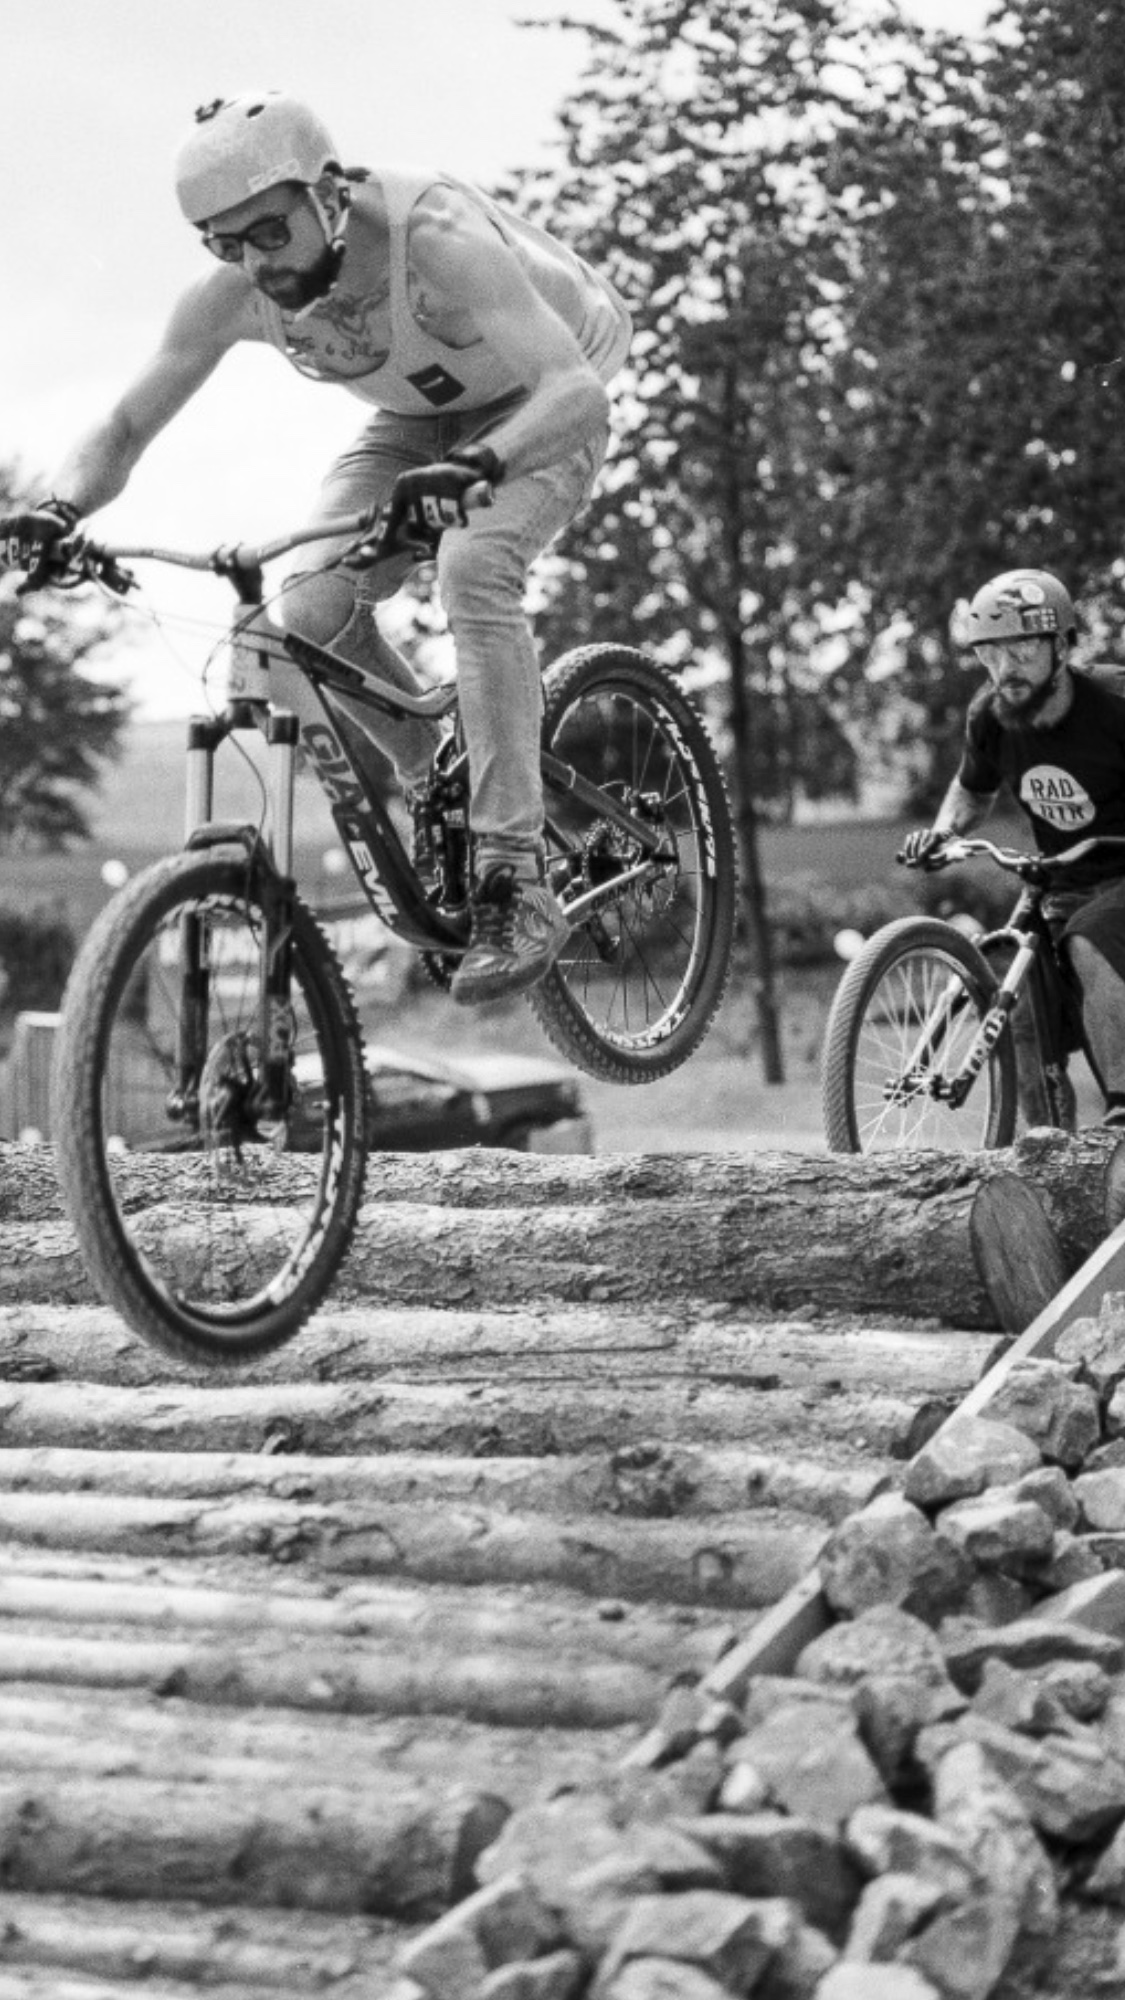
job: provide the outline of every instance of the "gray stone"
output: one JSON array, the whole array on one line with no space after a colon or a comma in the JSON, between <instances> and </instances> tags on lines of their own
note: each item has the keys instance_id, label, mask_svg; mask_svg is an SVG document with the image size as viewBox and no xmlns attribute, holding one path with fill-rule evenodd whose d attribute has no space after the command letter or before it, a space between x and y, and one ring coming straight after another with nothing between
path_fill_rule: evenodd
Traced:
<instances>
[{"instance_id":1,"label":"gray stone","mask_svg":"<svg viewBox=\"0 0 1125 2000\"><path fill-rule=\"evenodd\" d=\"M849 1692L865 1739L887 1784L895 1783L919 1726L958 1712L962 1701L947 1672L940 1642L924 1622L896 1606L879 1606L853 1620L836 1624L802 1651L797 1671L829 1688Z\"/></svg>"},{"instance_id":2,"label":"gray stone","mask_svg":"<svg viewBox=\"0 0 1125 2000\"><path fill-rule=\"evenodd\" d=\"M838 1954L824 1934L811 1925L799 1924L791 1935L780 1942L753 1991L754 2000L816 2000L823 1979L837 1961Z\"/></svg>"},{"instance_id":3,"label":"gray stone","mask_svg":"<svg viewBox=\"0 0 1125 2000\"><path fill-rule=\"evenodd\" d=\"M578 1952L564 1949L536 1959L502 1967L488 1974L480 1986L474 2000L574 2000L584 1983L586 1970L584 1960Z\"/></svg>"},{"instance_id":4,"label":"gray stone","mask_svg":"<svg viewBox=\"0 0 1125 2000\"><path fill-rule=\"evenodd\" d=\"M1083 1894L1097 1901L1125 1908L1125 1822L1119 1828L1083 1885Z\"/></svg>"},{"instance_id":5,"label":"gray stone","mask_svg":"<svg viewBox=\"0 0 1125 2000\"><path fill-rule=\"evenodd\" d=\"M945 1899L945 1892L933 1882L912 1874L891 1872L875 1878L865 1889L856 1910L843 1955L845 1959L878 1962L893 1961Z\"/></svg>"},{"instance_id":6,"label":"gray stone","mask_svg":"<svg viewBox=\"0 0 1125 2000\"><path fill-rule=\"evenodd\" d=\"M1012 1901L1016 1928L1037 1936L1051 1935L1057 1921L1058 1901L1052 1866L1032 1826L1032 1815L1018 1791L998 1773L987 1746L969 1742L958 1745L938 1762L933 1779L933 1809L936 1821L951 1837L995 1897Z\"/></svg>"},{"instance_id":7,"label":"gray stone","mask_svg":"<svg viewBox=\"0 0 1125 2000\"><path fill-rule=\"evenodd\" d=\"M1043 1834L1073 1843L1092 1838L1116 1826L1125 1814L1125 1768L1107 1753L1103 1738L1093 1731L1073 1722L1067 1732L1032 1739L972 1711L953 1724L937 1724L919 1733L916 1747L918 1759L935 1772L944 1758L960 1748L978 1748L1001 1780L1015 1793L1030 1820Z\"/></svg>"},{"instance_id":8,"label":"gray stone","mask_svg":"<svg viewBox=\"0 0 1125 2000\"><path fill-rule=\"evenodd\" d=\"M945 1910L939 1910L923 1933L904 1947L903 1959L931 1981L944 2000L986 2000L993 1994L1018 1942L1018 1929L1014 1928L1010 1903L986 1888Z\"/></svg>"},{"instance_id":9,"label":"gray stone","mask_svg":"<svg viewBox=\"0 0 1125 2000\"><path fill-rule=\"evenodd\" d=\"M1075 1491L1086 1525L1096 1529L1119 1531L1125 1528L1125 1467L1083 1472L1074 1480Z\"/></svg>"},{"instance_id":10,"label":"gray stone","mask_svg":"<svg viewBox=\"0 0 1125 2000\"><path fill-rule=\"evenodd\" d=\"M681 1831L694 1843L709 1850L721 1866L728 1890L748 1898L781 1897L795 1902L807 1922L834 1939L842 1936L861 1889L859 1872L839 1838L819 1824L773 1811L719 1813L680 1822Z\"/></svg>"},{"instance_id":11,"label":"gray stone","mask_svg":"<svg viewBox=\"0 0 1125 2000\"><path fill-rule=\"evenodd\" d=\"M1074 1380L1068 1366L1052 1359L1026 1359L1015 1365L989 1401L990 1417L1024 1432L1039 1447L1045 1459L1068 1468L1080 1466L1087 1452L1099 1442L1101 1425L1098 1395L1090 1386Z\"/></svg>"},{"instance_id":12,"label":"gray stone","mask_svg":"<svg viewBox=\"0 0 1125 2000\"><path fill-rule=\"evenodd\" d=\"M966 1594L961 1608L963 1615L988 1625L1005 1624L1033 1613L1039 1594L1032 1585L997 1570L981 1570L975 1575Z\"/></svg>"},{"instance_id":13,"label":"gray stone","mask_svg":"<svg viewBox=\"0 0 1125 2000\"><path fill-rule=\"evenodd\" d=\"M892 1873L921 1877L952 1898L962 1898L978 1885L977 1873L950 1832L929 1818L893 1807L873 1805L860 1808L849 1822L846 1831L847 1847L861 1869L870 1876Z\"/></svg>"},{"instance_id":14,"label":"gray stone","mask_svg":"<svg viewBox=\"0 0 1125 2000\"><path fill-rule=\"evenodd\" d=\"M991 1490L948 1506L940 1515L938 1540L948 1539L966 1559L982 1567L1003 1569L1020 1574L1047 1560L1053 1548L1056 1530L1050 1518L1035 1502L1010 1498L1010 1489Z\"/></svg>"},{"instance_id":15,"label":"gray stone","mask_svg":"<svg viewBox=\"0 0 1125 2000\"><path fill-rule=\"evenodd\" d=\"M1088 1454L1082 1470L1089 1472L1125 1467L1125 1437L1115 1435Z\"/></svg>"},{"instance_id":16,"label":"gray stone","mask_svg":"<svg viewBox=\"0 0 1125 2000\"><path fill-rule=\"evenodd\" d=\"M794 1702L808 1699L822 1705L826 1699L836 1699L846 1705L848 1697L845 1690L835 1690L821 1681L792 1676L760 1674L751 1679L742 1704L743 1732L764 1720L779 1706L791 1707Z\"/></svg>"},{"instance_id":17,"label":"gray stone","mask_svg":"<svg viewBox=\"0 0 1125 2000\"><path fill-rule=\"evenodd\" d=\"M976 1691L987 1659L1001 1658L1014 1667L1035 1669L1059 1660L1089 1660L1113 1673L1125 1657L1125 1644L1112 1636L1069 1622L1032 1616L1000 1627L987 1627L967 1619L947 1619L938 1634L945 1663L955 1685L969 1694Z\"/></svg>"},{"instance_id":18,"label":"gray stone","mask_svg":"<svg viewBox=\"0 0 1125 2000\"><path fill-rule=\"evenodd\" d=\"M841 1960L822 1980L816 1992L816 2000L942 2000L941 1990L915 1969L900 1965L884 1965Z\"/></svg>"},{"instance_id":19,"label":"gray stone","mask_svg":"<svg viewBox=\"0 0 1125 2000\"><path fill-rule=\"evenodd\" d=\"M792 1905L777 1899L753 1901L721 1892L694 1891L683 1894L639 1898L630 1906L602 1962L591 1991L596 2000L613 1990L613 1981L629 1960L643 1958L672 1960L695 1966L733 1993L749 1993L774 1952L795 1933L800 1920Z\"/></svg>"},{"instance_id":20,"label":"gray stone","mask_svg":"<svg viewBox=\"0 0 1125 2000\"><path fill-rule=\"evenodd\" d=\"M1101 1575L1106 1567L1103 1557L1093 1545L1089 1537L1077 1535L1065 1530L1057 1530L1053 1549L1050 1558L1036 1573L1036 1584L1049 1594L1057 1593Z\"/></svg>"},{"instance_id":21,"label":"gray stone","mask_svg":"<svg viewBox=\"0 0 1125 2000\"><path fill-rule=\"evenodd\" d=\"M851 1620L835 1624L804 1648L797 1661L798 1674L821 1685L825 1690L850 1691L871 1675L917 1679L936 1689L944 1689L948 1682L942 1643L922 1620L897 1607L879 1606Z\"/></svg>"},{"instance_id":22,"label":"gray stone","mask_svg":"<svg viewBox=\"0 0 1125 2000\"><path fill-rule=\"evenodd\" d=\"M821 1583L830 1606L838 1613L851 1617L880 1604L894 1604L933 1622L960 1601L972 1573L964 1555L935 1533L923 1512L897 1493L886 1493L835 1528L817 1557Z\"/></svg>"},{"instance_id":23,"label":"gray stone","mask_svg":"<svg viewBox=\"0 0 1125 2000\"><path fill-rule=\"evenodd\" d=\"M557 1915L541 1899L529 1879L513 1871L495 1879L453 1907L403 1948L398 1961L400 1972L422 1985L431 2000L460 2000L480 1984L491 1970L510 1962L532 1958L563 1942Z\"/></svg>"},{"instance_id":24,"label":"gray stone","mask_svg":"<svg viewBox=\"0 0 1125 2000\"><path fill-rule=\"evenodd\" d=\"M730 1989L695 1966L664 1958L645 1957L631 1960L601 1989L605 2000L730 2000Z\"/></svg>"},{"instance_id":25,"label":"gray stone","mask_svg":"<svg viewBox=\"0 0 1125 2000\"><path fill-rule=\"evenodd\" d=\"M766 1807L771 1801L770 1787L762 1773L753 1765L737 1757L729 1764L719 1791L717 1802L724 1814L751 1815Z\"/></svg>"},{"instance_id":26,"label":"gray stone","mask_svg":"<svg viewBox=\"0 0 1125 2000\"><path fill-rule=\"evenodd\" d=\"M655 1769L643 1765L623 1764L604 1778L601 1787L607 1809L616 1825L638 1819L653 1819L706 1811L716 1798L724 1773L723 1749L712 1739L702 1739L671 1764Z\"/></svg>"},{"instance_id":27,"label":"gray stone","mask_svg":"<svg viewBox=\"0 0 1125 2000\"><path fill-rule=\"evenodd\" d=\"M479 1881L486 1884L516 1871L527 1877L543 1895L552 1896L569 1878L608 1857L619 1857L622 1841L621 1822L612 1818L609 1803L600 1793L575 1791L533 1802L512 1812L494 1843L477 1858L476 1873Z\"/></svg>"},{"instance_id":28,"label":"gray stone","mask_svg":"<svg viewBox=\"0 0 1125 2000\"><path fill-rule=\"evenodd\" d=\"M1072 1482L1059 1465L1044 1465L1015 1482L1010 1486L993 1490L1007 1494L1018 1500L1029 1500L1040 1506L1059 1530L1074 1529L1079 1517L1079 1510Z\"/></svg>"},{"instance_id":29,"label":"gray stone","mask_svg":"<svg viewBox=\"0 0 1125 2000\"><path fill-rule=\"evenodd\" d=\"M1085 1317L1072 1321L1056 1339L1054 1350L1056 1359L1066 1364L1080 1365L1083 1373L1100 1391L1104 1391L1125 1372L1125 1311L1119 1301L1125 1300L1123 1294L1106 1294L1102 1300L1098 1318Z\"/></svg>"},{"instance_id":30,"label":"gray stone","mask_svg":"<svg viewBox=\"0 0 1125 2000\"><path fill-rule=\"evenodd\" d=\"M1069 1623L1125 1640L1125 1573L1115 1570L1103 1573L1046 1598L1037 1606L1036 1617L1054 1622Z\"/></svg>"},{"instance_id":31,"label":"gray stone","mask_svg":"<svg viewBox=\"0 0 1125 2000\"><path fill-rule=\"evenodd\" d=\"M701 1740L710 1739L722 1744L738 1735L743 1725L739 1711L730 1703L710 1697L696 1685L679 1685L672 1688L663 1703L655 1727L660 1743L660 1757L679 1758Z\"/></svg>"},{"instance_id":32,"label":"gray stone","mask_svg":"<svg viewBox=\"0 0 1125 2000\"><path fill-rule=\"evenodd\" d=\"M747 1766L765 1782L770 1799L789 1813L832 1828L842 1825L859 1805L885 1796L882 1780L859 1737L855 1718L837 1702L800 1702L775 1709L769 1717L727 1749L732 1767ZM720 1804L730 1810L732 1799L725 1786L720 1796Z\"/></svg>"},{"instance_id":33,"label":"gray stone","mask_svg":"<svg viewBox=\"0 0 1125 2000\"><path fill-rule=\"evenodd\" d=\"M1009 1484L1039 1467L1042 1458L1038 1448L1021 1429L987 1418L953 1416L910 1462L903 1487L906 1497L920 1507L936 1508L983 1491L988 1487Z\"/></svg>"}]
</instances>

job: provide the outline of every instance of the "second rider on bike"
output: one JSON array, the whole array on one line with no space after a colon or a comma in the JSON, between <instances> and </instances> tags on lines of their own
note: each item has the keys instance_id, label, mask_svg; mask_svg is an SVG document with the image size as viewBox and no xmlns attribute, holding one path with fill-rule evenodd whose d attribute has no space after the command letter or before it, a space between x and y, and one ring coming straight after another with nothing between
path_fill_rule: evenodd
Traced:
<instances>
[{"instance_id":1,"label":"second rider on bike","mask_svg":"<svg viewBox=\"0 0 1125 2000\"><path fill-rule=\"evenodd\" d=\"M908 835L902 856L910 865L924 865L950 836L967 834L987 817L1006 783L1031 824L1039 853L1054 855L1088 837L1125 836L1125 700L1092 675L1072 669L1070 654L1078 630L1070 593L1047 571L1019 569L996 576L953 618L953 640L989 677L967 712L962 759L930 828ZM1120 852L1109 849L1068 871L1065 889L1054 891L1044 904L1064 976L1070 979L1087 1045L1105 1093L1105 1125L1125 1127L1125 869Z\"/></svg>"},{"instance_id":2,"label":"second rider on bike","mask_svg":"<svg viewBox=\"0 0 1125 2000\"><path fill-rule=\"evenodd\" d=\"M529 566L584 505L605 455L609 381L626 357L630 318L614 288L569 248L445 173L345 169L325 128L307 107L286 94L260 91L203 106L177 160L179 205L219 264L179 301L158 352L105 418L67 457L42 503L0 520L0 540L34 586L51 581L50 546L119 494L152 439L201 387L223 355L242 340L273 345L306 376L344 386L376 408L352 446L328 472L315 513L318 520L385 504L394 488L423 521L447 527L438 555L438 582L453 634L469 763L476 873L470 945L452 980L454 998L469 1005L533 985L550 968L569 932L558 902L542 878L543 805L539 772L541 690L537 656L523 606ZM284 604L289 629L412 691L418 686L410 669L377 630L373 599L399 586L411 559L363 575L331 564L343 549L320 543L317 567L293 581ZM436 739L436 726L414 720L386 725L379 738L408 797L426 780ZM305 720L323 725L323 712L294 668L276 670L275 696ZM490 509L465 516L464 494L482 480L497 490Z\"/></svg>"}]
</instances>

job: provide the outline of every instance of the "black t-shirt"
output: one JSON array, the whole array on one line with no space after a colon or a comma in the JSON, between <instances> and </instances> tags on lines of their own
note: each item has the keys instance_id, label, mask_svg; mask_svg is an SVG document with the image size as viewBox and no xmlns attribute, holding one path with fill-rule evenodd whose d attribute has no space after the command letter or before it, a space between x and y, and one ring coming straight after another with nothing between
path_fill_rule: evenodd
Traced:
<instances>
[{"instance_id":1,"label":"black t-shirt","mask_svg":"<svg viewBox=\"0 0 1125 2000\"><path fill-rule=\"evenodd\" d=\"M1107 835L1125 837L1125 699L1083 673L1073 675L1073 699L1065 717L1054 728L1004 727L996 716L991 686L981 690L972 702L966 719L965 744L958 776L965 789L982 795L997 791L1006 780L1032 827L1039 852L1056 854L1088 837ZM1084 888L1125 874L1124 848L1094 857L1066 875L1067 887Z\"/></svg>"}]
</instances>

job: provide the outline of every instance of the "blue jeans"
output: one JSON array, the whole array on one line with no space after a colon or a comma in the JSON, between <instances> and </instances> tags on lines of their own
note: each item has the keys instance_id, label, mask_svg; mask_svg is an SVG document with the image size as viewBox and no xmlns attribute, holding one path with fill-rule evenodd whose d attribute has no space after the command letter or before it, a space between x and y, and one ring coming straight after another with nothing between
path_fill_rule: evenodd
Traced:
<instances>
[{"instance_id":1,"label":"blue jeans","mask_svg":"<svg viewBox=\"0 0 1125 2000\"><path fill-rule=\"evenodd\" d=\"M586 503L604 458L607 439L604 432L548 467L502 481L491 508L473 513L467 526L446 530L436 559L438 588L453 636L471 785L470 819L480 866L506 859L525 864L539 849L544 821L539 756L542 691L538 660L524 605L530 565ZM384 504L399 472L438 461L460 441L483 438L513 404L456 415L405 417L379 411L330 470L322 487L314 519ZM340 652L356 665L413 692L421 685L410 668L377 628L375 605L396 592L412 565L407 558L358 575L312 570L290 580L284 598L286 627ZM358 706L351 712L391 759L401 783L408 790L424 779L438 732L432 723L378 719ZM319 563L340 552L340 544L315 544Z\"/></svg>"}]
</instances>

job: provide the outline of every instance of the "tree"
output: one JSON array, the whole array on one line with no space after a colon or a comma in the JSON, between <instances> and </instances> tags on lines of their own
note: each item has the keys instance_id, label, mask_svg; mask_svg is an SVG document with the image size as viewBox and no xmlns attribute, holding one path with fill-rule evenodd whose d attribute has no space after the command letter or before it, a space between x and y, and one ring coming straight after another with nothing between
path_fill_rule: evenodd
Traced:
<instances>
[{"instance_id":1,"label":"tree","mask_svg":"<svg viewBox=\"0 0 1125 2000\"><path fill-rule=\"evenodd\" d=\"M120 628L121 609L83 591L73 596L52 590L17 596L18 576L0 577L0 847L17 845L59 849L89 837L89 825L80 797L97 786L102 765L120 755L122 733L131 707L122 686L82 671ZM15 471L0 468L0 512L20 503Z\"/></svg>"},{"instance_id":2,"label":"tree","mask_svg":"<svg viewBox=\"0 0 1125 2000\"><path fill-rule=\"evenodd\" d=\"M854 244L850 224L824 200L824 177L835 131L858 121L867 98L885 91L879 33L847 0L618 0L621 28L591 30L596 57L563 118L565 164L521 181L519 198L611 272L636 311L636 340L612 470L592 513L561 546L570 573L540 622L545 641L631 631L678 664L700 663L723 682L764 1070L770 1081L782 1078L769 929L757 834L761 814L790 812L795 794L855 791L857 750L833 698L834 625L856 618L834 536L834 510L845 472L831 470L835 411L830 389ZM588 618L575 619L584 591Z\"/></svg>"}]
</instances>

